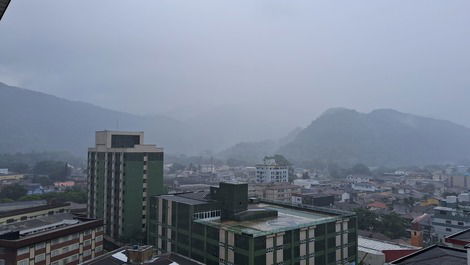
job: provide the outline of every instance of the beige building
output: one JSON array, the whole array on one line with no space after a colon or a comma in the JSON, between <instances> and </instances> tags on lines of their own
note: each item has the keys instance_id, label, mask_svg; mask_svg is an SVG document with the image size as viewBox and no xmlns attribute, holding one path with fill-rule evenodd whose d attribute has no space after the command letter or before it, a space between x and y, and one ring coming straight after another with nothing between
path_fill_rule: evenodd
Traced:
<instances>
[{"instance_id":1,"label":"beige building","mask_svg":"<svg viewBox=\"0 0 470 265\"><path fill-rule=\"evenodd\" d=\"M287 183L269 183L265 184L250 184L248 187L248 197L254 197L268 200L290 202L291 200L292 194L301 193L301 186L299 186Z\"/></svg>"}]
</instances>

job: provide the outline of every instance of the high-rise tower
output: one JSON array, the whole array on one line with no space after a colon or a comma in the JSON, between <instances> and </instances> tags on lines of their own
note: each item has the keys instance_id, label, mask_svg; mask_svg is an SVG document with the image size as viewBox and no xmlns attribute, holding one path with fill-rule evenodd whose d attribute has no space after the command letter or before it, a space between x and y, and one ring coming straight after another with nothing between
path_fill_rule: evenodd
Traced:
<instances>
[{"instance_id":1,"label":"high-rise tower","mask_svg":"<svg viewBox=\"0 0 470 265\"><path fill-rule=\"evenodd\" d=\"M158 148L154 145L143 145L144 132L96 131L96 146L88 149L88 202L87 211L89 217L103 219L105 227L105 234L116 240L125 241L138 241L144 238L146 227L146 220L148 200L151 196L163 194L165 190L163 184L163 149Z\"/></svg>"}]
</instances>

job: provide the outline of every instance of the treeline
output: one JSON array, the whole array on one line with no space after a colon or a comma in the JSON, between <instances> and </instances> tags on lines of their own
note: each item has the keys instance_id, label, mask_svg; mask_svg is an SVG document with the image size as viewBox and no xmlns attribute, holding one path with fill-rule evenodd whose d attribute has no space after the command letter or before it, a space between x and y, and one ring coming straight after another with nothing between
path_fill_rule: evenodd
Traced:
<instances>
[{"instance_id":1,"label":"treeline","mask_svg":"<svg viewBox=\"0 0 470 265\"><path fill-rule=\"evenodd\" d=\"M381 214L369 210L367 209L359 208L354 210L357 213L358 227L361 231L362 230L384 234L386 236L392 239L397 239L403 237L407 237L408 235L407 229L409 228L410 221L394 212Z\"/></svg>"},{"instance_id":2,"label":"treeline","mask_svg":"<svg viewBox=\"0 0 470 265\"><path fill-rule=\"evenodd\" d=\"M52 192L43 194L33 195L27 195L27 191L25 187L19 184L14 184L3 187L0 193L0 202L26 201L33 200L45 200L49 202L64 202L87 203L87 195L86 191L78 188L72 188L68 189L63 192Z\"/></svg>"},{"instance_id":3,"label":"treeline","mask_svg":"<svg viewBox=\"0 0 470 265\"><path fill-rule=\"evenodd\" d=\"M45 170L48 168L53 164L56 163L56 165L60 163L65 164L66 162L73 165L77 167L83 167L85 164L84 159L78 158L73 156L66 152L34 152L30 153L24 153L4 154L0 154L0 168L8 168L12 172L27 174L45 174L52 173L56 172L56 168L50 171Z\"/></svg>"}]
</instances>

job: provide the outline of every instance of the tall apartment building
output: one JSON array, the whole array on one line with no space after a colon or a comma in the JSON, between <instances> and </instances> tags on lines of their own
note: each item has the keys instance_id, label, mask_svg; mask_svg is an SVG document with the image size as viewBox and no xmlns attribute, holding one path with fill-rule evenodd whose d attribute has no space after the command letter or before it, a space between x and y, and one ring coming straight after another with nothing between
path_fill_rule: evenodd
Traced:
<instances>
[{"instance_id":1,"label":"tall apartment building","mask_svg":"<svg viewBox=\"0 0 470 265\"><path fill-rule=\"evenodd\" d=\"M252 201L248 199L248 184L230 183L220 183L220 187L212 187L210 192L203 192L156 196L151 199L149 215L148 242L156 247L159 253L176 253L209 265L230 264L241 265L288 264L292 265L357 264L357 222L355 214L329 209L314 207L300 207L287 203L258 200Z\"/></svg>"},{"instance_id":2,"label":"tall apartment building","mask_svg":"<svg viewBox=\"0 0 470 265\"><path fill-rule=\"evenodd\" d=\"M278 165L274 159L264 159L264 163L256 165L256 182L259 183L285 182L288 182L289 173L288 166L284 166Z\"/></svg>"},{"instance_id":3,"label":"tall apartment building","mask_svg":"<svg viewBox=\"0 0 470 265\"><path fill-rule=\"evenodd\" d=\"M90 218L103 219L105 227L105 234L118 241L141 241L145 236L147 217L147 204L150 197L156 195L163 194L165 190L163 184L163 150L153 145L147 145L143 144L144 133L139 132L97 131L96 136L96 146L88 149L88 198L87 211Z\"/></svg>"}]
</instances>

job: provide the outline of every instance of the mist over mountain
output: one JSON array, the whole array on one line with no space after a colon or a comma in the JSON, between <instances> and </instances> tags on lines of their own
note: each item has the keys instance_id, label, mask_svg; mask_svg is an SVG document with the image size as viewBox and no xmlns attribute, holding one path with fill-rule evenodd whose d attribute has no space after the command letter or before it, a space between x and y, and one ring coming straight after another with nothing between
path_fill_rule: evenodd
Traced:
<instances>
[{"instance_id":1,"label":"mist over mountain","mask_svg":"<svg viewBox=\"0 0 470 265\"><path fill-rule=\"evenodd\" d=\"M284 145L276 151L295 161L321 160L326 161L332 161L344 164L364 163L370 166L384 166L419 165L441 163L456 163L470 158L470 129L466 127L447 121L407 114L388 109L381 109L366 113L361 113L351 109L334 108L326 111L296 136L294 140Z\"/></svg>"},{"instance_id":2,"label":"mist over mountain","mask_svg":"<svg viewBox=\"0 0 470 265\"><path fill-rule=\"evenodd\" d=\"M256 141L268 138L275 138L286 134L294 126L292 121L281 124L275 121L279 119L288 119L279 114L266 117L262 110L228 105L206 111L181 121L164 115L136 115L107 109L91 104L68 100L42 93L7 85L0 82L0 120L2 124L0 131L0 153L42 151L68 151L74 154L82 155L86 153L87 147L94 146L94 131L99 130L140 130L145 132L145 143L154 143L165 149L167 153L174 154L184 153L188 154L213 153L243 141Z\"/></svg>"},{"instance_id":3,"label":"mist over mountain","mask_svg":"<svg viewBox=\"0 0 470 265\"><path fill-rule=\"evenodd\" d=\"M182 133L186 127L178 121L162 116L141 116L109 110L90 104L67 100L46 94L10 86L0 83L0 120L2 124L0 131L0 153L40 151L68 151L72 153L82 155L86 154L87 148L94 145L94 134L96 130L112 129L127 130L141 130L145 131L146 142L155 143L160 146L164 146L176 151L181 151L181 147L191 148L191 142Z\"/></svg>"}]
</instances>

